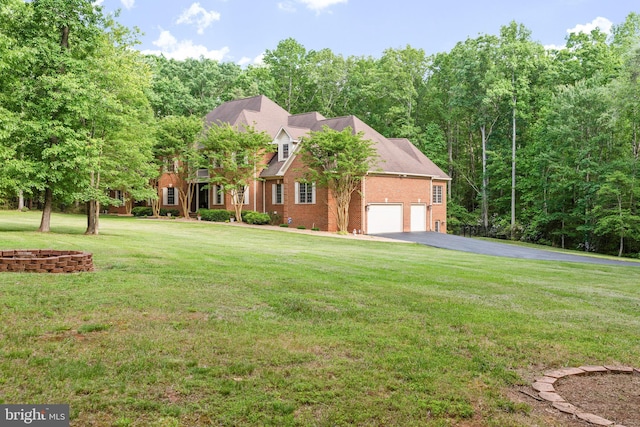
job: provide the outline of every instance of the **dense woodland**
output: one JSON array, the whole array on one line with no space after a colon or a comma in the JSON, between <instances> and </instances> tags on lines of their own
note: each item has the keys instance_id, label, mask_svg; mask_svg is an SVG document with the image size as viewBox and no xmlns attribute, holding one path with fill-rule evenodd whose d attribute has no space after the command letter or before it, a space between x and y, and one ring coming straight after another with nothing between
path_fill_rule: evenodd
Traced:
<instances>
[{"instance_id":1,"label":"dense woodland","mask_svg":"<svg viewBox=\"0 0 640 427\"><path fill-rule=\"evenodd\" d=\"M513 21L496 30L497 35L482 35L459 42L451 51L431 55L410 46L386 49L379 58L360 56L343 57L328 50L308 50L294 39L283 40L274 48L265 50L264 64L245 67L206 59L179 61L139 54L135 49L136 32L122 27L87 0L6 0L0 8L0 199L15 200L19 195L40 200L45 208L78 202L110 204L106 189L123 189L131 199L143 200L153 195L152 183L160 171L155 159L163 142L163 123L170 117L200 118L224 101L264 94L292 113L316 111L328 117L354 114L387 137L407 137L452 177L449 206L451 231L481 230L491 235L589 251L634 256L640 254L640 190L638 160L640 153L640 15L632 13L608 35L600 31L568 35L565 49L546 50L524 26Z\"/></svg>"}]
</instances>

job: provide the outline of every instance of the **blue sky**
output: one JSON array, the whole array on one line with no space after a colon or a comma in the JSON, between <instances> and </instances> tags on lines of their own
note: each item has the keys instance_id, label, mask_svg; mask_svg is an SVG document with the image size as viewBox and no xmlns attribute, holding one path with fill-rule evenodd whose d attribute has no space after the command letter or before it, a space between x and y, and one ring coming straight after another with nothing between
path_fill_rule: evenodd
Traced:
<instances>
[{"instance_id":1,"label":"blue sky","mask_svg":"<svg viewBox=\"0 0 640 427\"><path fill-rule=\"evenodd\" d=\"M170 58L180 59L203 56L225 62L232 62L244 65L259 62L264 50L275 49L279 41L292 36L308 50L331 49L335 54L380 57L386 48L402 48L408 45L425 50L427 54L448 51L458 42L482 34L498 34L500 27L514 20L532 30L532 39L546 45L562 46L569 31L589 30L597 25L604 31L609 31L611 26L621 24L630 12L640 13L640 4L635 0L341 0L96 0L108 13L120 8L119 22L129 27L137 26L144 34L138 49L147 53L161 53Z\"/></svg>"}]
</instances>

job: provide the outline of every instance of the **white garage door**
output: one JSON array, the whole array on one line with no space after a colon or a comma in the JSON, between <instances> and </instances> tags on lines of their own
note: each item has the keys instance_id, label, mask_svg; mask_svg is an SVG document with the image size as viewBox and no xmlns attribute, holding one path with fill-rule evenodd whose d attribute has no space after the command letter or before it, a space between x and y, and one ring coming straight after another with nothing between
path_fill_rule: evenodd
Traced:
<instances>
[{"instance_id":1,"label":"white garage door","mask_svg":"<svg viewBox=\"0 0 640 427\"><path fill-rule=\"evenodd\" d=\"M403 209L402 204L368 204L367 221L367 234L373 234L403 232Z\"/></svg>"},{"instance_id":2,"label":"white garage door","mask_svg":"<svg viewBox=\"0 0 640 427\"><path fill-rule=\"evenodd\" d=\"M411 232L417 232L426 231L426 205L422 204L417 204L415 205L411 205Z\"/></svg>"}]
</instances>

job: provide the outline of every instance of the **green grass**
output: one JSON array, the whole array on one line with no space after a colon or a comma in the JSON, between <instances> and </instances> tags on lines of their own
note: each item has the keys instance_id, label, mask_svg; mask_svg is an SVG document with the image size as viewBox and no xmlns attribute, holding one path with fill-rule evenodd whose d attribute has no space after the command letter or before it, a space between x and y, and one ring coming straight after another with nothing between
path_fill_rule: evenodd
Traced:
<instances>
[{"instance_id":1,"label":"green grass","mask_svg":"<svg viewBox=\"0 0 640 427\"><path fill-rule=\"evenodd\" d=\"M507 389L525 383L549 369L586 364L622 364L640 367L640 268L494 258L401 243L389 243L207 223L102 217L100 236L83 236L85 218L78 216L54 215L51 234L36 234L39 213L0 212L0 249L47 248L92 251L96 272L68 275L0 273L0 403L69 403L73 426L339 425L432 426L462 425L487 426L544 425L521 404L508 400Z\"/></svg>"}]
</instances>

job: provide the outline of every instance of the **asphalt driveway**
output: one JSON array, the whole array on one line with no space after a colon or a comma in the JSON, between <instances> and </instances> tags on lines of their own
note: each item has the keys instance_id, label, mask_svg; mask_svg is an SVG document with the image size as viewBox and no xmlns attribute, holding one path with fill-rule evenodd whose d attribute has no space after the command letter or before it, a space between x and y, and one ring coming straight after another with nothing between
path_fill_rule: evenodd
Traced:
<instances>
[{"instance_id":1,"label":"asphalt driveway","mask_svg":"<svg viewBox=\"0 0 640 427\"><path fill-rule=\"evenodd\" d=\"M538 249L503 243L434 232L413 232L409 233L389 233L379 235L383 237L398 240L413 242L439 248L496 256L539 260L580 262L584 263L631 266L640 267L640 262L614 260L556 252L551 250Z\"/></svg>"}]
</instances>

